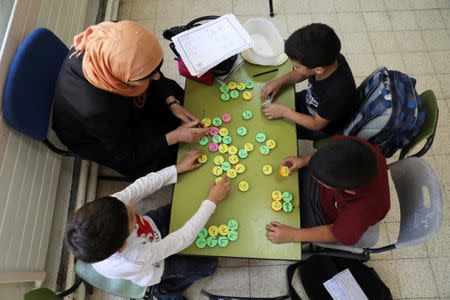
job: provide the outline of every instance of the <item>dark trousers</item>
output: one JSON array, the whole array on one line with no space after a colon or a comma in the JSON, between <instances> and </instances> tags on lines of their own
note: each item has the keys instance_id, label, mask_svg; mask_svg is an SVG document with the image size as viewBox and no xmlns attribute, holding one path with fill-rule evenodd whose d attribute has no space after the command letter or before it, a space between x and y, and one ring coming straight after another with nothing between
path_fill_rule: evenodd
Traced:
<instances>
[{"instance_id":1,"label":"dark trousers","mask_svg":"<svg viewBox=\"0 0 450 300\"><path fill-rule=\"evenodd\" d=\"M199 279L212 275L216 270L218 266L218 261L217 257L186 256L178 255L174 255L165 259L165 263L164 272L161 280L160 287L169 294L179 294L186 290L192 283ZM169 230L171 205L166 205L154 210L148 211L145 215L149 216L154 222L161 233L162 237L168 236Z\"/></svg>"},{"instance_id":2,"label":"dark trousers","mask_svg":"<svg viewBox=\"0 0 450 300\"><path fill-rule=\"evenodd\" d=\"M320 206L318 191L318 183L312 176L307 166L299 170L300 204L301 228L308 228L327 224L324 218L322 210Z\"/></svg>"},{"instance_id":3,"label":"dark trousers","mask_svg":"<svg viewBox=\"0 0 450 300\"><path fill-rule=\"evenodd\" d=\"M328 136L329 136L326 132L322 131L313 131L302 126L297 124L297 138L300 139L312 140L314 141L319 140ZM295 107L296 111L303 114L310 115L310 114L307 108L306 101L306 89L295 94Z\"/></svg>"}]
</instances>

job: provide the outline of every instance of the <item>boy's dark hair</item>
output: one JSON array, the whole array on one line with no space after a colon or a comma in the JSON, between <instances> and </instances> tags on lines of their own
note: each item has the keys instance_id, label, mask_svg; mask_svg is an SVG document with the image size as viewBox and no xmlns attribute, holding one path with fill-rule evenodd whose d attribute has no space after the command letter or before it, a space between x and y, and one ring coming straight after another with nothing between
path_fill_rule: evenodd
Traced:
<instances>
[{"instance_id":1,"label":"boy's dark hair","mask_svg":"<svg viewBox=\"0 0 450 300\"><path fill-rule=\"evenodd\" d=\"M312 157L309 163L309 168L313 177L325 184L329 186L340 190L356 188L369 182L377 175L377 160L374 152L366 145L354 139L339 139L318 150Z\"/></svg>"},{"instance_id":2,"label":"boy's dark hair","mask_svg":"<svg viewBox=\"0 0 450 300\"><path fill-rule=\"evenodd\" d=\"M327 25L319 23L313 23L299 29L292 33L285 43L285 51L289 58L290 58L309 68L328 66L334 63L341 49L341 43L338 37L332 28Z\"/></svg>"},{"instance_id":3,"label":"boy's dark hair","mask_svg":"<svg viewBox=\"0 0 450 300\"><path fill-rule=\"evenodd\" d=\"M66 244L75 257L85 262L91 263L103 260L115 253L125 242L129 235L128 216L126 205L115 197L109 196L97 199L84 205L73 214L69 220L65 233L65 240Z\"/></svg>"}]
</instances>

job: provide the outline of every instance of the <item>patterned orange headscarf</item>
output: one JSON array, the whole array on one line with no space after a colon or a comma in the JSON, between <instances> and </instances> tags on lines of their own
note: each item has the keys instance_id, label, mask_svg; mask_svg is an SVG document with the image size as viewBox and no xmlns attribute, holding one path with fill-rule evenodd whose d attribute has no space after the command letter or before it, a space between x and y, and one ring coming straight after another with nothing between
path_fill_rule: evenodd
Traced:
<instances>
[{"instance_id":1,"label":"patterned orange headscarf","mask_svg":"<svg viewBox=\"0 0 450 300\"><path fill-rule=\"evenodd\" d=\"M132 97L136 106L141 107L145 104L145 93L150 81L149 79L143 80L138 83L131 84L128 82L141 79L148 75L157 68L163 58L163 51L155 35L139 24L131 21L122 21L117 23L109 22L105 22L89 27L83 32L74 37L73 46L76 50L75 55L85 52L82 65L83 72L88 81L98 88L104 90L127 97Z\"/></svg>"}]
</instances>

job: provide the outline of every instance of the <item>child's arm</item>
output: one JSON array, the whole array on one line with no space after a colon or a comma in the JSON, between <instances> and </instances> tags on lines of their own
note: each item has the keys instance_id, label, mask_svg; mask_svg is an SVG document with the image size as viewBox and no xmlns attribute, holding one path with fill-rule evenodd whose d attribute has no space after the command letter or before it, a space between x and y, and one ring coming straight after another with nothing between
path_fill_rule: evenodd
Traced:
<instances>
[{"instance_id":1,"label":"child's arm","mask_svg":"<svg viewBox=\"0 0 450 300\"><path fill-rule=\"evenodd\" d=\"M295 70L290 72L275 79L270 81L262 88L261 93L261 98L264 100L270 98L275 101L275 97L279 90L284 87L298 83L303 81L309 77L302 74Z\"/></svg>"},{"instance_id":2,"label":"child's arm","mask_svg":"<svg viewBox=\"0 0 450 300\"><path fill-rule=\"evenodd\" d=\"M319 226L308 228L295 228L281 224L281 223L275 221L266 226L267 234L270 241L274 243L301 242L334 242L337 240L332 231L332 224Z\"/></svg>"},{"instance_id":3,"label":"child's arm","mask_svg":"<svg viewBox=\"0 0 450 300\"><path fill-rule=\"evenodd\" d=\"M310 130L317 131L321 130L328 125L330 121L321 117L317 114L313 116L306 114L299 113L287 106L282 104L269 103L262 106L263 114L269 119L275 119L283 117L292 121Z\"/></svg>"}]
</instances>

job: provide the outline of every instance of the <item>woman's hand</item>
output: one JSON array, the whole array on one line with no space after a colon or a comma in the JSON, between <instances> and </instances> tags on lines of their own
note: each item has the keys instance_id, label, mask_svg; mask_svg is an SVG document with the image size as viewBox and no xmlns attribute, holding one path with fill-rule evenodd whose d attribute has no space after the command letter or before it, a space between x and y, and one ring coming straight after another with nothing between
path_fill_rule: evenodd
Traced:
<instances>
[{"instance_id":1,"label":"woman's hand","mask_svg":"<svg viewBox=\"0 0 450 300\"><path fill-rule=\"evenodd\" d=\"M179 174L193 170L198 168L202 166L202 164L198 162L197 163L198 156L199 157L203 154L201 151L197 150L189 150L185 155L179 163L175 165L178 174Z\"/></svg>"},{"instance_id":2,"label":"woman's hand","mask_svg":"<svg viewBox=\"0 0 450 300\"><path fill-rule=\"evenodd\" d=\"M296 242L295 237L297 229L293 228L294 227L287 226L276 221L272 221L271 223L266 226L266 234L269 240L273 243L279 243Z\"/></svg>"},{"instance_id":3,"label":"woman's hand","mask_svg":"<svg viewBox=\"0 0 450 300\"><path fill-rule=\"evenodd\" d=\"M281 163L281 166L287 166L289 169L289 176L294 171L304 167L308 165L311 156L307 156L303 158L301 157L294 156L290 156L283 159Z\"/></svg>"},{"instance_id":4,"label":"woman's hand","mask_svg":"<svg viewBox=\"0 0 450 300\"><path fill-rule=\"evenodd\" d=\"M281 104L276 104L271 103L267 104L262 105L262 111L265 116L269 119L277 119L282 117L286 117L287 113L291 110L288 106Z\"/></svg>"},{"instance_id":5,"label":"woman's hand","mask_svg":"<svg viewBox=\"0 0 450 300\"><path fill-rule=\"evenodd\" d=\"M166 134L166 138L168 145L172 145L181 142L186 142L188 143L197 142L205 135L209 133L210 128L198 128L198 121L191 121L180 126L176 129Z\"/></svg>"},{"instance_id":6,"label":"woman's hand","mask_svg":"<svg viewBox=\"0 0 450 300\"><path fill-rule=\"evenodd\" d=\"M184 123L188 123L192 121L198 121L198 118L197 118L188 110L180 104L176 103L174 104L172 104L169 108L173 114L175 116L181 120L183 124Z\"/></svg>"}]
</instances>

